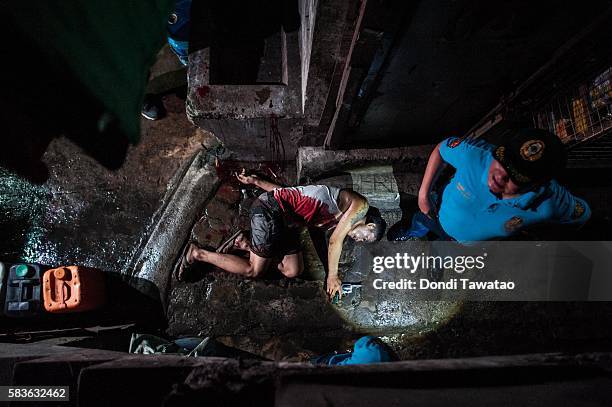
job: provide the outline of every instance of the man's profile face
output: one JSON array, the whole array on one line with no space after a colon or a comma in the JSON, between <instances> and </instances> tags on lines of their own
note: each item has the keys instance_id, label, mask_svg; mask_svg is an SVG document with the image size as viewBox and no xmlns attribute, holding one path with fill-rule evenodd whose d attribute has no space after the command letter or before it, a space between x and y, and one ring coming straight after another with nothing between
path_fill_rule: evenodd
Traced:
<instances>
[{"instance_id":1,"label":"man's profile face","mask_svg":"<svg viewBox=\"0 0 612 407\"><path fill-rule=\"evenodd\" d=\"M521 189L521 187L514 183L510 178L507 172L502 165L498 161L494 159L489 168L487 180L489 190L495 195L513 195L518 194Z\"/></svg>"},{"instance_id":2,"label":"man's profile face","mask_svg":"<svg viewBox=\"0 0 612 407\"><path fill-rule=\"evenodd\" d=\"M354 227L349 231L348 235L353 239L358 242L374 242L376 239L375 230L376 226L372 223L368 224L364 224L358 225Z\"/></svg>"}]
</instances>

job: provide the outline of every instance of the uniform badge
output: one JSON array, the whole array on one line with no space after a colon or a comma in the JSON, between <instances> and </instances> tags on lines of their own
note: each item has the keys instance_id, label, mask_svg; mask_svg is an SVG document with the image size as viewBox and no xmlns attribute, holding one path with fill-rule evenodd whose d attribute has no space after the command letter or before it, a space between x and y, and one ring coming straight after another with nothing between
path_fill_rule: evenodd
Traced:
<instances>
[{"instance_id":1,"label":"uniform badge","mask_svg":"<svg viewBox=\"0 0 612 407\"><path fill-rule=\"evenodd\" d=\"M572 215L572 219L577 219L581 217L585 211L585 207L584 206L580 201L576 201L574 209Z\"/></svg>"},{"instance_id":2,"label":"uniform badge","mask_svg":"<svg viewBox=\"0 0 612 407\"><path fill-rule=\"evenodd\" d=\"M455 138L447 141L447 146L450 148L454 148L458 146L462 141L460 138Z\"/></svg>"},{"instance_id":3,"label":"uniform badge","mask_svg":"<svg viewBox=\"0 0 612 407\"><path fill-rule=\"evenodd\" d=\"M515 216L505 222L504 227L507 233L512 233L516 231L521 227L523 223L523 219L519 217Z\"/></svg>"},{"instance_id":4,"label":"uniform badge","mask_svg":"<svg viewBox=\"0 0 612 407\"><path fill-rule=\"evenodd\" d=\"M535 161L541 158L543 154L545 147L543 140L535 140L530 140L526 142L521 146L520 151L521 156L524 160L531 161Z\"/></svg>"}]
</instances>

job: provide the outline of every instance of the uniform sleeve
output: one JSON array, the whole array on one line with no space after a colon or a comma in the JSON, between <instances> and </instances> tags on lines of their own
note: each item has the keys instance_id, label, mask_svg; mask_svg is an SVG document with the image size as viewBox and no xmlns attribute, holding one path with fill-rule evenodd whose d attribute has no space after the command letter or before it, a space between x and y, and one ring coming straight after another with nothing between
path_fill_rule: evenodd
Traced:
<instances>
[{"instance_id":1,"label":"uniform sleeve","mask_svg":"<svg viewBox=\"0 0 612 407\"><path fill-rule=\"evenodd\" d=\"M467 163L473 163L483 157L483 153L487 152L492 147L487 143L481 141L463 140L458 137L449 137L440 143L439 151L443 160L456 168L460 168Z\"/></svg>"},{"instance_id":2,"label":"uniform sleeve","mask_svg":"<svg viewBox=\"0 0 612 407\"><path fill-rule=\"evenodd\" d=\"M556 205L555 218L551 220L556 223L580 225L584 224L591 216L591 211L589 206L583 199L573 196L567 189L560 185L556 184L553 192L553 196Z\"/></svg>"}]
</instances>

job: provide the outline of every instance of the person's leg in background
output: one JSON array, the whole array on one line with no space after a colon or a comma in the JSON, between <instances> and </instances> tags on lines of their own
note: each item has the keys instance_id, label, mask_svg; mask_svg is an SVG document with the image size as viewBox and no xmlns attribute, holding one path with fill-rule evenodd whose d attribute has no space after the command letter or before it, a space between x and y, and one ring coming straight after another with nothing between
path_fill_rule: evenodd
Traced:
<instances>
[{"instance_id":1,"label":"person's leg in background","mask_svg":"<svg viewBox=\"0 0 612 407\"><path fill-rule=\"evenodd\" d=\"M190 24L191 6L192 0L177 0L175 6L175 10L169 15L167 25L167 40L170 48L174 53L183 67L158 76L150 80L146 90L143 102L143 107L141 112L142 116L150 120L158 120L162 118L166 115L166 111L162 101L162 95L182 87L186 85L186 66L188 65L189 43Z\"/></svg>"},{"instance_id":2,"label":"person's leg in background","mask_svg":"<svg viewBox=\"0 0 612 407\"><path fill-rule=\"evenodd\" d=\"M440 203L439 196L436 192L432 192L431 197L433 206L435 209L435 213L431 213L427 215L417 210L412 217L410 226L408 228L404 227L399 227L393 234L389 233L388 240L399 241L422 240L451 240L443 230L437 219L437 212Z\"/></svg>"}]
</instances>

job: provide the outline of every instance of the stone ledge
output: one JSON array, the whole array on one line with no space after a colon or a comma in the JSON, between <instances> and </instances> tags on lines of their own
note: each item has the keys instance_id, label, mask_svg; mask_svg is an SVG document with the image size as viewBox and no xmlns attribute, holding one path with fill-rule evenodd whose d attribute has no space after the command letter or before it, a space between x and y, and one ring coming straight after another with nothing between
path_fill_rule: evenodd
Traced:
<instances>
[{"instance_id":1,"label":"stone ledge","mask_svg":"<svg viewBox=\"0 0 612 407\"><path fill-rule=\"evenodd\" d=\"M396 163L402 163L407 166L407 170L414 172L422 172L426 166L428 158L435 145L421 145L416 146L380 149L329 150L319 147L300 147L297 156L297 167L298 181L310 180L320 178L338 171L362 167L369 165L390 165Z\"/></svg>"},{"instance_id":2,"label":"stone ledge","mask_svg":"<svg viewBox=\"0 0 612 407\"><path fill-rule=\"evenodd\" d=\"M165 309L168 287L172 271L192 226L217 187L218 181L214 166L206 162L206 152L200 151L194 157L185 172L178 180L175 188L164 199L167 203L162 208L140 253L133 266L128 268L127 272L132 278L131 284L145 294L160 299ZM159 292L153 294L147 284L142 284L148 281L153 283Z\"/></svg>"}]
</instances>

